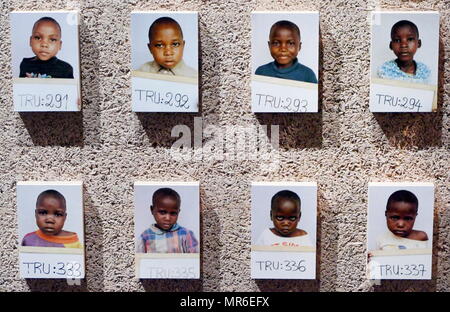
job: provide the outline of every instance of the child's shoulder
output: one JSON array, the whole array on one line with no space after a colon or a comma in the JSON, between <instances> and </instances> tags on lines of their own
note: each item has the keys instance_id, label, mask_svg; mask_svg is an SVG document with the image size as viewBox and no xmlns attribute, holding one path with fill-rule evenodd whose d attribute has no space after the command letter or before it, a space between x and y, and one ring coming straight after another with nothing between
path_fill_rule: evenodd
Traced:
<instances>
[{"instance_id":1,"label":"child's shoulder","mask_svg":"<svg viewBox=\"0 0 450 312\"><path fill-rule=\"evenodd\" d=\"M299 236L304 236L309 234L304 230L300 229L297 229L294 234L294 236L298 237Z\"/></svg>"},{"instance_id":2,"label":"child's shoulder","mask_svg":"<svg viewBox=\"0 0 450 312\"><path fill-rule=\"evenodd\" d=\"M23 64L31 63L35 61L36 59L36 57L30 57L28 58L23 58L21 62L21 66Z\"/></svg>"},{"instance_id":3,"label":"child's shoulder","mask_svg":"<svg viewBox=\"0 0 450 312\"><path fill-rule=\"evenodd\" d=\"M256 69L255 74L260 75L258 74L263 74L268 71L271 71L273 67L274 62L270 62L266 64L260 66Z\"/></svg>"},{"instance_id":4,"label":"child's shoulder","mask_svg":"<svg viewBox=\"0 0 450 312\"><path fill-rule=\"evenodd\" d=\"M76 232L66 231L67 230L62 230L60 234L62 235L60 236L76 236L77 234Z\"/></svg>"},{"instance_id":5,"label":"child's shoulder","mask_svg":"<svg viewBox=\"0 0 450 312\"><path fill-rule=\"evenodd\" d=\"M72 67L69 63L57 58L56 57L55 64L56 62L59 66L68 68L72 69Z\"/></svg>"},{"instance_id":6,"label":"child's shoulder","mask_svg":"<svg viewBox=\"0 0 450 312\"><path fill-rule=\"evenodd\" d=\"M411 239L422 241L426 241L428 240L428 236L427 236L426 232L418 230L413 230L409 237Z\"/></svg>"}]
</instances>

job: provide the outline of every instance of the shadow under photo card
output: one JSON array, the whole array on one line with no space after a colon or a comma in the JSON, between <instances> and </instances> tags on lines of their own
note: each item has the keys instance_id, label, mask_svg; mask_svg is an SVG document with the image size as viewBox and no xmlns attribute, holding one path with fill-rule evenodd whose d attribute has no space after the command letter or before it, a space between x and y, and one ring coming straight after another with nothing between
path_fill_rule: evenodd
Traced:
<instances>
[{"instance_id":1,"label":"shadow under photo card","mask_svg":"<svg viewBox=\"0 0 450 312\"><path fill-rule=\"evenodd\" d=\"M251 217L252 222L251 259L251 278L256 279L316 279L316 273L317 191L317 184L313 182L253 182L251 186Z\"/></svg>"},{"instance_id":2,"label":"shadow under photo card","mask_svg":"<svg viewBox=\"0 0 450 312\"><path fill-rule=\"evenodd\" d=\"M150 279L200 279L200 215L199 182L151 182L137 181L134 183L135 219L136 272L137 278Z\"/></svg>"},{"instance_id":3,"label":"shadow under photo card","mask_svg":"<svg viewBox=\"0 0 450 312\"><path fill-rule=\"evenodd\" d=\"M367 236L368 264L368 279L380 279L425 280L432 278L432 262L434 195L434 183L406 182L369 182L369 188Z\"/></svg>"},{"instance_id":4,"label":"shadow under photo card","mask_svg":"<svg viewBox=\"0 0 450 312\"><path fill-rule=\"evenodd\" d=\"M199 95L198 90L198 79L199 75L198 64L198 12L170 12L157 11L153 12L131 12L131 39L132 73L131 83L132 87L132 111L137 112L198 112Z\"/></svg>"},{"instance_id":5,"label":"shadow under photo card","mask_svg":"<svg viewBox=\"0 0 450 312\"><path fill-rule=\"evenodd\" d=\"M19 181L17 185L17 203L19 246L19 265L21 278L74 278L79 279L84 278L85 272L84 245L84 222L82 182L78 181L65 182Z\"/></svg>"},{"instance_id":6,"label":"shadow under photo card","mask_svg":"<svg viewBox=\"0 0 450 312\"><path fill-rule=\"evenodd\" d=\"M11 31L11 45L13 84L13 95L14 111L21 112L65 112L81 110L80 74L79 45L79 18L78 11L15 11L10 13Z\"/></svg>"},{"instance_id":7,"label":"shadow under photo card","mask_svg":"<svg viewBox=\"0 0 450 312\"><path fill-rule=\"evenodd\" d=\"M372 33L371 48L371 79L369 108L371 112L433 112L437 110L438 86L439 38L439 12L379 12L371 12Z\"/></svg>"},{"instance_id":8,"label":"shadow under photo card","mask_svg":"<svg viewBox=\"0 0 450 312\"><path fill-rule=\"evenodd\" d=\"M251 16L252 30L251 37L252 51L252 72L251 83L252 113L295 113L318 112L318 76L319 54L319 12L252 12Z\"/></svg>"}]
</instances>

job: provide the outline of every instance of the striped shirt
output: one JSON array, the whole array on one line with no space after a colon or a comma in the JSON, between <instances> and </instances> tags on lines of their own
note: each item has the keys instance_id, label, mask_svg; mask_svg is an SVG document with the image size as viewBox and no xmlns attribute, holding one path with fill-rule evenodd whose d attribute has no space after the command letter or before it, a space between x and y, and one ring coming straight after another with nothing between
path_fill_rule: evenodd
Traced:
<instances>
[{"instance_id":1,"label":"striped shirt","mask_svg":"<svg viewBox=\"0 0 450 312\"><path fill-rule=\"evenodd\" d=\"M24 246L47 247L51 247L74 248L83 248L82 244L79 241L78 237L76 233L68 236L56 236L48 235L44 234L41 230L37 230L37 231L26 234L23 239L21 245Z\"/></svg>"},{"instance_id":2,"label":"striped shirt","mask_svg":"<svg viewBox=\"0 0 450 312\"><path fill-rule=\"evenodd\" d=\"M170 230L166 231L160 229L156 227L155 223L141 234L137 249L137 253L199 253L199 244L192 231L178 225L179 224L174 224Z\"/></svg>"}]
</instances>

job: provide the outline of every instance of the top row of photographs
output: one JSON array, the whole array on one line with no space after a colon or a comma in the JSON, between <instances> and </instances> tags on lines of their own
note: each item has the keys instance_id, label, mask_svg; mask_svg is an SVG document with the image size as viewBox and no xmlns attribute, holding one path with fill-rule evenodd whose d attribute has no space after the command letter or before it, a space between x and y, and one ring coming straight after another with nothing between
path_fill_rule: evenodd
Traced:
<instances>
[{"instance_id":1,"label":"top row of photographs","mask_svg":"<svg viewBox=\"0 0 450 312\"><path fill-rule=\"evenodd\" d=\"M319 111L319 12L251 12L251 107L253 113L310 113ZM369 108L371 112L432 112L437 110L438 63L439 55L439 12L401 12L373 11L371 15L371 32L370 89ZM199 41L197 12L179 12L153 11L149 12L132 12L131 17L131 82L132 112L199 112ZM81 111L79 36L80 15L78 11L20 12L10 13L14 110L20 112L57 111Z\"/></svg>"}]
</instances>

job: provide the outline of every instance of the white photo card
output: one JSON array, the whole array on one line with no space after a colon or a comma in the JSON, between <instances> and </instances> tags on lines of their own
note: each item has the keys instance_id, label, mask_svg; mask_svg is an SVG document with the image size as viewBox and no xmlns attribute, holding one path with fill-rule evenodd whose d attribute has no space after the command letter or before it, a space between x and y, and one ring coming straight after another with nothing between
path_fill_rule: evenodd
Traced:
<instances>
[{"instance_id":1,"label":"white photo card","mask_svg":"<svg viewBox=\"0 0 450 312\"><path fill-rule=\"evenodd\" d=\"M371 56L371 74L370 97L369 103L371 112L432 112L437 110L438 69L439 51L439 12L399 12L377 11L371 13L372 29Z\"/></svg>"},{"instance_id":2,"label":"white photo card","mask_svg":"<svg viewBox=\"0 0 450 312\"><path fill-rule=\"evenodd\" d=\"M132 12L131 17L132 90L132 111L137 112L198 112L198 79L199 75L198 64L198 12L173 12L155 11L153 12Z\"/></svg>"},{"instance_id":3,"label":"white photo card","mask_svg":"<svg viewBox=\"0 0 450 312\"><path fill-rule=\"evenodd\" d=\"M64 112L81 110L80 75L79 44L79 20L78 11L15 11L10 13L11 31L13 90L14 111L21 112Z\"/></svg>"},{"instance_id":4,"label":"white photo card","mask_svg":"<svg viewBox=\"0 0 450 312\"><path fill-rule=\"evenodd\" d=\"M259 113L295 113L318 112L318 81L319 45L319 12L252 12L251 18L252 24L252 73L251 84L252 112Z\"/></svg>"},{"instance_id":5,"label":"white photo card","mask_svg":"<svg viewBox=\"0 0 450 312\"><path fill-rule=\"evenodd\" d=\"M138 278L149 279L200 279L200 219L199 182L150 182L138 181L134 183L135 217L136 274Z\"/></svg>"},{"instance_id":6,"label":"white photo card","mask_svg":"<svg viewBox=\"0 0 450 312\"><path fill-rule=\"evenodd\" d=\"M65 182L53 181L46 182L42 181L19 181L17 185L17 202L19 249L19 265L21 278L44 278L48 279L61 278L82 279L85 275L84 242L84 223L82 181Z\"/></svg>"},{"instance_id":7,"label":"white photo card","mask_svg":"<svg viewBox=\"0 0 450 312\"><path fill-rule=\"evenodd\" d=\"M253 279L316 279L316 246L317 202L317 184L313 182L253 182L251 188L252 243L251 254L251 275Z\"/></svg>"},{"instance_id":8,"label":"white photo card","mask_svg":"<svg viewBox=\"0 0 450 312\"><path fill-rule=\"evenodd\" d=\"M369 188L367 236L368 264L368 279L381 279L424 280L432 278L433 215L434 207L434 183L406 182L370 182Z\"/></svg>"}]
</instances>

